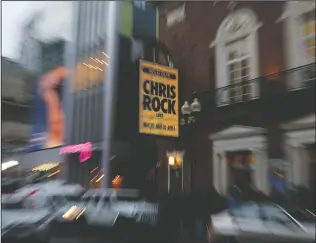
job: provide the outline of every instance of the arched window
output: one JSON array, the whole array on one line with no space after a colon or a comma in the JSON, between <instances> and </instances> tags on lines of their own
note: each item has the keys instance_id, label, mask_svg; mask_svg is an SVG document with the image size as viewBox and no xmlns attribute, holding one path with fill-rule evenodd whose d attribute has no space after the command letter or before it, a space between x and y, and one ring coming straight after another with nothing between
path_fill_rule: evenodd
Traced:
<instances>
[{"instance_id":1,"label":"arched window","mask_svg":"<svg viewBox=\"0 0 316 243\"><path fill-rule=\"evenodd\" d=\"M221 24L217 32L216 38L211 45L211 47L215 46L216 60L216 77L217 99L217 105L227 105L233 102L240 102L246 99L254 99L259 97L259 84L256 82L246 82L259 77L257 37L257 31L260 26L254 13L248 9L241 9L233 12L226 17Z\"/></svg>"},{"instance_id":2,"label":"arched window","mask_svg":"<svg viewBox=\"0 0 316 243\"><path fill-rule=\"evenodd\" d=\"M284 33L286 49L285 51L286 55L286 64L288 69L294 68L315 62L315 2L299 1L290 1L286 2L284 11L277 22L284 21Z\"/></svg>"}]
</instances>

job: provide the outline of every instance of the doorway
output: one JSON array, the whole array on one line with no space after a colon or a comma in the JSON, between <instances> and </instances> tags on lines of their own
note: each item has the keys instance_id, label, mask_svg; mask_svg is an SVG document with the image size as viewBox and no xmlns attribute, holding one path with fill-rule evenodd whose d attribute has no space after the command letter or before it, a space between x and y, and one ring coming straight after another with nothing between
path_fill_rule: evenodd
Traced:
<instances>
[{"instance_id":1,"label":"doorway","mask_svg":"<svg viewBox=\"0 0 316 243\"><path fill-rule=\"evenodd\" d=\"M229 169L229 186L231 187L235 185L241 188L247 187L253 183L252 177L253 173L253 167L254 159L252 153L249 151L235 151L233 152L229 152L227 153L227 157Z\"/></svg>"}]
</instances>

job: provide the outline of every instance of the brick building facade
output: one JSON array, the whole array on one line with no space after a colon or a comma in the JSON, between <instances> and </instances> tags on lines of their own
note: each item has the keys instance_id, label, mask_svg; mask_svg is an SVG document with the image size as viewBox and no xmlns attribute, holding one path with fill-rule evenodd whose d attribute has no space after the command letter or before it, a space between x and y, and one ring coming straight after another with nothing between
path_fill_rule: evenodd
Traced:
<instances>
[{"instance_id":1,"label":"brick building facade","mask_svg":"<svg viewBox=\"0 0 316 243\"><path fill-rule=\"evenodd\" d=\"M280 170L289 185L310 187L313 175L306 175L315 163L308 154L311 148L315 146L315 110L314 103L315 63L315 2L214 2L163 2L159 4L160 20L159 39L167 46L180 73L180 104L195 97L199 97L202 107L202 111L195 125L182 127L179 140L157 139L158 151L161 163L159 174L159 184L162 191L167 189L168 165L166 151L179 150L184 151L184 191L195 190L208 190L212 184L220 193L226 193L230 185L236 182L237 175L233 171L242 164L249 165L251 182L262 191L269 192L273 183L271 178ZM247 177L244 172L239 177ZM269 171L273 166L273 172Z\"/></svg>"}]
</instances>

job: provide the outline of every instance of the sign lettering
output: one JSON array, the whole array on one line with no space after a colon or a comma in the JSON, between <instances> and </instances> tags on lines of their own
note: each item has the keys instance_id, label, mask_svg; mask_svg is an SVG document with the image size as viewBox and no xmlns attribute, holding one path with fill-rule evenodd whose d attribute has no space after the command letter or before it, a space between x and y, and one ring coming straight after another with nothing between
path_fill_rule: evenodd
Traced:
<instances>
[{"instance_id":1,"label":"sign lettering","mask_svg":"<svg viewBox=\"0 0 316 243\"><path fill-rule=\"evenodd\" d=\"M140 60L140 76L139 87L140 103L139 108L140 112L139 117L139 129L140 133L165 136L178 137L179 133L178 118L178 70L157 64Z\"/></svg>"}]
</instances>

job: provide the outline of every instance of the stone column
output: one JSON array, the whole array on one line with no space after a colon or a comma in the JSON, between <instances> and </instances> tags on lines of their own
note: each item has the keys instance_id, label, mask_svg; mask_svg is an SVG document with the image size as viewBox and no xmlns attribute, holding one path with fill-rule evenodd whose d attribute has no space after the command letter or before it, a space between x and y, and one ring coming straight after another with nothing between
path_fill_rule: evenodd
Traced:
<instances>
[{"instance_id":1,"label":"stone column","mask_svg":"<svg viewBox=\"0 0 316 243\"><path fill-rule=\"evenodd\" d=\"M268 159L268 150L265 148L264 147L261 151L260 155L261 169L261 179L262 191L267 194L268 194L270 190L269 179L269 171L270 169Z\"/></svg>"},{"instance_id":2,"label":"stone column","mask_svg":"<svg viewBox=\"0 0 316 243\"><path fill-rule=\"evenodd\" d=\"M227 193L228 181L228 170L227 157L225 152L223 150L221 153L221 162L220 160L221 166L221 192L222 194L226 194Z\"/></svg>"},{"instance_id":3,"label":"stone column","mask_svg":"<svg viewBox=\"0 0 316 243\"><path fill-rule=\"evenodd\" d=\"M291 187L294 183L293 176L293 167L294 161L293 154L292 150L294 149L288 144L285 144L285 149L284 147L285 155L285 159L287 162L288 163L286 169L285 174L287 185L291 185Z\"/></svg>"},{"instance_id":4,"label":"stone column","mask_svg":"<svg viewBox=\"0 0 316 243\"><path fill-rule=\"evenodd\" d=\"M269 192L268 176L268 172L269 168L268 165L267 150L261 148L257 150L253 150L253 152L255 160L253 176L253 181L257 189L265 193Z\"/></svg>"},{"instance_id":5,"label":"stone column","mask_svg":"<svg viewBox=\"0 0 316 243\"><path fill-rule=\"evenodd\" d=\"M252 165L253 169L252 176L252 180L254 184L254 185L258 190L262 190L262 177L261 172L262 168L261 154L259 150L251 150L252 153L254 157L254 164Z\"/></svg>"},{"instance_id":6,"label":"stone column","mask_svg":"<svg viewBox=\"0 0 316 243\"><path fill-rule=\"evenodd\" d=\"M301 152L299 148L300 147L292 147L292 151L293 163L292 167L293 177L293 183L295 186L299 186L302 185L302 181L301 176L302 172L301 167L301 161L302 157Z\"/></svg>"},{"instance_id":7,"label":"stone column","mask_svg":"<svg viewBox=\"0 0 316 243\"><path fill-rule=\"evenodd\" d=\"M301 158L300 161L301 168L300 172L301 184L302 185L306 187L309 187L309 160L310 160L307 149L305 147L301 146L299 148Z\"/></svg>"},{"instance_id":8,"label":"stone column","mask_svg":"<svg viewBox=\"0 0 316 243\"><path fill-rule=\"evenodd\" d=\"M213 185L216 190L220 193L220 175L220 166L219 168L220 162L220 155L217 150L214 149L213 154Z\"/></svg>"}]
</instances>

